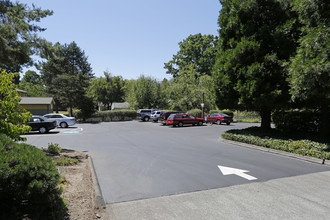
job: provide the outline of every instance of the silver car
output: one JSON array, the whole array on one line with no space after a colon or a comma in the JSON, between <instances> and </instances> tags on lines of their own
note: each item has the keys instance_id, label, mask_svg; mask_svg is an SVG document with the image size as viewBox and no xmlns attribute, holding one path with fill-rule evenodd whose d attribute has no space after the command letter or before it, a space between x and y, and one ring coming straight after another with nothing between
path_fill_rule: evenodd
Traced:
<instances>
[{"instance_id":1,"label":"silver car","mask_svg":"<svg viewBox=\"0 0 330 220\"><path fill-rule=\"evenodd\" d=\"M44 117L54 120L56 120L57 124L57 126L58 126L62 128L68 128L66 127L74 125L76 124L76 120L75 117L69 117L63 114L47 114L45 115L44 116Z\"/></svg>"}]
</instances>

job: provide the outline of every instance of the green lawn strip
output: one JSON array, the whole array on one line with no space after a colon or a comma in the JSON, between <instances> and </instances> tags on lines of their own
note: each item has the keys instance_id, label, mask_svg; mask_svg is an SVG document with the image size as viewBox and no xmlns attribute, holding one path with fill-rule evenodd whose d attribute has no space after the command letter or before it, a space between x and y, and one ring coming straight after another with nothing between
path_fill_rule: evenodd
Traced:
<instances>
[{"instance_id":1,"label":"green lawn strip","mask_svg":"<svg viewBox=\"0 0 330 220\"><path fill-rule=\"evenodd\" d=\"M330 143L322 143L306 139L298 139L296 134L294 134L292 139L289 138L290 135L282 133L273 129L268 132L263 132L260 128L252 127L247 129L237 130L230 130L225 132L220 136L225 139L226 139L255 145L278 150L289 152L306 156L316 157L317 158L330 160Z\"/></svg>"}]
</instances>

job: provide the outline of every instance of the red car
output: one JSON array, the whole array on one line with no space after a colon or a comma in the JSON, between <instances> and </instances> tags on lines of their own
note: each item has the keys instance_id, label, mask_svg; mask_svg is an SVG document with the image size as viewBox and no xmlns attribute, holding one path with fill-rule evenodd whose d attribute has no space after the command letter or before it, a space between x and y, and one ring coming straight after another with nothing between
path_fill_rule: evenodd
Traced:
<instances>
[{"instance_id":1,"label":"red car","mask_svg":"<svg viewBox=\"0 0 330 220\"><path fill-rule=\"evenodd\" d=\"M180 128L181 127L185 124L189 124L202 126L204 121L202 118L197 118L192 115L188 114L171 114L168 118L166 122L167 125L172 125L174 128L177 124Z\"/></svg>"},{"instance_id":2,"label":"red car","mask_svg":"<svg viewBox=\"0 0 330 220\"><path fill-rule=\"evenodd\" d=\"M233 121L232 117L226 114L222 113L214 113L209 116L207 116L207 122L216 123L219 125L223 123L227 123L225 124L230 125L231 121L232 123Z\"/></svg>"}]
</instances>

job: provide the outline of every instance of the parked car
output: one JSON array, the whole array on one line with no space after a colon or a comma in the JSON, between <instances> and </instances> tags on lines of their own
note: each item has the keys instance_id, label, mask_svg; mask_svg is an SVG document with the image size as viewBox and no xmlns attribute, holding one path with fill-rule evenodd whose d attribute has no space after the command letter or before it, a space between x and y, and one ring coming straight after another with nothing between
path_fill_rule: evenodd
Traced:
<instances>
[{"instance_id":1,"label":"parked car","mask_svg":"<svg viewBox=\"0 0 330 220\"><path fill-rule=\"evenodd\" d=\"M174 128L177 124L180 128L181 127L186 124L189 124L202 126L204 122L205 121L201 118L196 118L195 116L188 114L172 114L168 117L167 121L167 125L172 125Z\"/></svg>"},{"instance_id":2,"label":"parked car","mask_svg":"<svg viewBox=\"0 0 330 220\"><path fill-rule=\"evenodd\" d=\"M233 118L230 116L226 114L222 113L213 113L209 116L207 116L207 122L214 123L218 124L219 125L223 123L227 123L225 124L230 125L231 122L233 122Z\"/></svg>"},{"instance_id":3,"label":"parked car","mask_svg":"<svg viewBox=\"0 0 330 220\"><path fill-rule=\"evenodd\" d=\"M35 115L31 117L27 124L32 128L31 131L38 131L42 134L47 133L48 131L56 128L56 121L48 119L48 118L41 116Z\"/></svg>"},{"instance_id":4,"label":"parked car","mask_svg":"<svg viewBox=\"0 0 330 220\"><path fill-rule=\"evenodd\" d=\"M162 124L162 125L166 125L167 120L170 115L173 114L181 114L179 113L183 114L183 112L179 111L166 111L164 112L160 115L159 120Z\"/></svg>"},{"instance_id":5,"label":"parked car","mask_svg":"<svg viewBox=\"0 0 330 220\"><path fill-rule=\"evenodd\" d=\"M137 119L139 119L143 121L149 121L151 117L152 112L156 111L154 110L156 109L139 109L137 112Z\"/></svg>"},{"instance_id":6,"label":"parked car","mask_svg":"<svg viewBox=\"0 0 330 220\"><path fill-rule=\"evenodd\" d=\"M43 116L49 119L56 120L57 124L57 126L61 127L62 128L68 128L66 127L74 125L76 124L76 120L75 117L69 117L63 114L47 114Z\"/></svg>"},{"instance_id":7,"label":"parked car","mask_svg":"<svg viewBox=\"0 0 330 220\"><path fill-rule=\"evenodd\" d=\"M157 110L153 111L151 114L151 118L154 122L158 122L158 120L160 116L163 111Z\"/></svg>"}]
</instances>

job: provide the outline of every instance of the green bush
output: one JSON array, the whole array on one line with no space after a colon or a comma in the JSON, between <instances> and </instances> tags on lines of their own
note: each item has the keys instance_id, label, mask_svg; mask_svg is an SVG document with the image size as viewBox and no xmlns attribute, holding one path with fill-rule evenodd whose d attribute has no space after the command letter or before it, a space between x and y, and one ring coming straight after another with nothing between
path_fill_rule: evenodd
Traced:
<instances>
[{"instance_id":1,"label":"green bush","mask_svg":"<svg viewBox=\"0 0 330 220\"><path fill-rule=\"evenodd\" d=\"M305 139L301 140L293 140L288 138L288 134L284 133L284 134L276 130L264 131L258 127L252 127L247 129L237 130L231 130L224 132L221 136L222 138L240 142L251 144L273 149L285 151L302 155L314 157L322 159L330 159L330 144L326 143L322 143Z\"/></svg>"},{"instance_id":2,"label":"green bush","mask_svg":"<svg viewBox=\"0 0 330 220\"><path fill-rule=\"evenodd\" d=\"M232 117L234 116L234 115L233 111L226 109L222 109L224 110L212 110L208 113L210 114L215 113L223 113L228 115Z\"/></svg>"},{"instance_id":3,"label":"green bush","mask_svg":"<svg viewBox=\"0 0 330 220\"><path fill-rule=\"evenodd\" d=\"M194 109L190 110L186 113L189 114L190 114L196 117L201 118L202 118L202 110L200 109Z\"/></svg>"},{"instance_id":4,"label":"green bush","mask_svg":"<svg viewBox=\"0 0 330 220\"><path fill-rule=\"evenodd\" d=\"M46 156L43 151L27 144L17 144L5 135L0 134L0 205L1 209L6 211L0 212L0 219L21 219L25 218L32 219L62 219L66 212L66 206L64 201L61 197L62 189L58 186L59 184L60 176L51 158Z\"/></svg>"},{"instance_id":5,"label":"green bush","mask_svg":"<svg viewBox=\"0 0 330 220\"><path fill-rule=\"evenodd\" d=\"M274 124L275 124L276 128L288 131L295 131L310 132L315 133L319 132L319 125L320 115L318 112L312 111L277 111L273 113L272 118Z\"/></svg>"},{"instance_id":6,"label":"green bush","mask_svg":"<svg viewBox=\"0 0 330 220\"><path fill-rule=\"evenodd\" d=\"M100 111L94 114L93 117L94 118L100 118L100 120L105 122L112 121L117 121L132 120L136 119L137 115L137 112L134 110L109 110L107 111Z\"/></svg>"},{"instance_id":7,"label":"green bush","mask_svg":"<svg viewBox=\"0 0 330 220\"><path fill-rule=\"evenodd\" d=\"M59 155L62 150L61 146L60 148L58 144L49 143L48 146L48 148L44 151L46 152L53 155Z\"/></svg>"}]
</instances>

